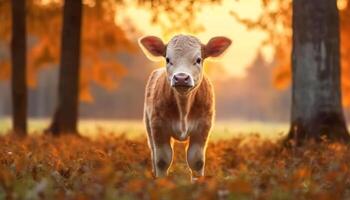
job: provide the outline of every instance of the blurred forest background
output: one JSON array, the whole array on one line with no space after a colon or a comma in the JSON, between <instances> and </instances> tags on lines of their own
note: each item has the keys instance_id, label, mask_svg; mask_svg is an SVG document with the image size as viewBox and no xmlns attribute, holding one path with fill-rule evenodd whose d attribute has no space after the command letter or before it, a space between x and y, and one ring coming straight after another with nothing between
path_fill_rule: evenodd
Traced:
<instances>
[{"instance_id":1,"label":"blurred forest background","mask_svg":"<svg viewBox=\"0 0 350 200\"><path fill-rule=\"evenodd\" d=\"M148 76L153 69L162 66L161 62L155 63L146 59L137 45L137 39L144 35L151 34L160 36L166 40L176 33L185 32L197 35L205 42L211 37L222 33L233 40L233 46L222 61L217 63L207 62L206 70L213 81L216 93L217 119L235 119L251 121L287 122L290 117L291 98L290 83L291 11L291 1L262 1L258 0L240 1L217 0L209 1L180 1L177 6L171 1L117 0L103 0L99 1L83 0L83 8L80 95L80 109L79 114L82 118L105 119L142 119L144 87ZM52 118L57 102L58 76L63 3L59 0L27 0L27 79L29 88L28 95L28 117L33 118ZM11 15L10 0L0 0L0 118L7 118L11 116L10 63ZM349 14L350 6L346 0L338 0L338 7L340 12L342 63L343 73L342 82L344 111L350 119L350 75L349 71L350 43L350 19Z\"/></svg>"},{"instance_id":2,"label":"blurred forest background","mask_svg":"<svg viewBox=\"0 0 350 200\"><path fill-rule=\"evenodd\" d=\"M0 136L0 199L346 199L350 199L350 136L347 128L350 121L350 0L128 0L0 0L0 133L7 133ZM195 184L190 183L183 172L188 169L186 160L185 143L175 143L174 164L168 178L153 180L151 170L151 158L145 135L145 128L141 122L146 81L151 71L165 64L160 60L153 62L147 59L138 47L138 38L147 35L157 35L167 42L174 34L187 33L194 35L205 43L212 37L220 35L231 38L234 44L219 62L205 61L205 69L215 86L217 119L207 151L206 176ZM252 132L257 123L278 127L287 137L277 131L266 130L262 125ZM39 121L42 125L39 130L33 131L28 128L27 122ZM90 127L97 118L103 123L95 131ZM104 129L109 123L116 125L114 130ZM79 120L87 127L83 130L77 127ZM245 124L249 128L240 134L238 130ZM260 137L267 132L272 138ZM30 133L27 137L19 139L12 136L25 136Z\"/></svg>"}]
</instances>

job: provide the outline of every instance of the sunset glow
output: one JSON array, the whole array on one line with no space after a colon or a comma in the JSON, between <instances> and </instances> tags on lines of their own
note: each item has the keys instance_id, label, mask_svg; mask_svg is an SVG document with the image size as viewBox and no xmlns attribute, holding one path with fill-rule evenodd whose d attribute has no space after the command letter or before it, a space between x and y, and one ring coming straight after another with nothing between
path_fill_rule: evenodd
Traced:
<instances>
[{"instance_id":1,"label":"sunset glow","mask_svg":"<svg viewBox=\"0 0 350 200\"><path fill-rule=\"evenodd\" d=\"M0 199L175 199L350 199L350 0L0 0Z\"/></svg>"},{"instance_id":2,"label":"sunset glow","mask_svg":"<svg viewBox=\"0 0 350 200\"><path fill-rule=\"evenodd\" d=\"M343 10L347 7L348 1L349 0L337 0L337 6L339 10Z\"/></svg>"},{"instance_id":3,"label":"sunset glow","mask_svg":"<svg viewBox=\"0 0 350 200\"><path fill-rule=\"evenodd\" d=\"M227 0L224 0L221 5L205 6L199 13L197 19L204 26L204 30L195 35L205 44L211 37L222 35L230 38L233 40L233 44L222 59L221 63L227 71L230 76L244 76L245 72L245 67L250 64L255 57L262 42L266 37L264 32L256 30L247 30L244 25L239 23L230 15L230 11L236 11L242 18L257 19L261 11L260 0L254 0L234 2ZM135 4L128 7L121 13L118 12L117 23L122 24L126 22L134 24L141 31L143 35L154 35L162 37L165 41L169 40L170 36L164 34L162 30L158 25L150 23L151 19L151 16L149 11L143 8L137 7ZM270 61L271 61L273 53L272 48L264 48L262 50L265 57Z\"/></svg>"}]
</instances>

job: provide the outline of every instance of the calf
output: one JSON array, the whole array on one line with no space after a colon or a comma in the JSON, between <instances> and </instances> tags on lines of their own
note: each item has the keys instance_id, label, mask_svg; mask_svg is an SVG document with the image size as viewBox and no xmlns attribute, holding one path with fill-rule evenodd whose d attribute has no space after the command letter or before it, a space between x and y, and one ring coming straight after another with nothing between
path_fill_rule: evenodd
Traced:
<instances>
[{"instance_id":1,"label":"calf","mask_svg":"<svg viewBox=\"0 0 350 200\"><path fill-rule=\"evenodd\" d=\"M212 86L210 82L203 72L203 62L206 57L216 57L223 53L231 44L231 40L224 37L214 37L204 46L196 37L185 35L177 35L170 40L168 44L164 44L158 37L152 36L144 37L140 39L140 46L147 52L153 56L164 57L166 61L166 67L158 69L153 71L148 81L145 94L144 117L148 136L148 140L151 151L153 170L156 177L166 176L173 159L173 145L174 139L180 141L189 141L186 149L187 155L187 161L192 173L192 177L204 176L205 155L207 139L213 122L214 110L214 95Z\"/></svg>"}]
</instances>

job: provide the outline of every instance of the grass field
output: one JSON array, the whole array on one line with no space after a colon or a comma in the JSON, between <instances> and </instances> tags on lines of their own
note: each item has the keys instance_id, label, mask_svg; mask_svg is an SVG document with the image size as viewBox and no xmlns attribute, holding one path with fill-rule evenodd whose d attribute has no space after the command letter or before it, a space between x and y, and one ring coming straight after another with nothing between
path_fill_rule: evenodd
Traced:
<instances>
[{"instance_id":1,"label":"grass field","mask_svg":"<svg viewBox=\"0 0 350 200\"><path fill-rule=\"evenodd\" d=\"M230 139L210 141L207 149L206 170L206 176L195 183L190 183L190 173L186 163L184 144L179 143L175 144L175 157L167 178L156 179L152 177L150 154L145 137L129 139L117 134L111 135L100 133L104 136L93 139L70 136L64 136L57 138L47 136L33 135L21 140L8 136L0 137L0 199L147 199L259 199L350 199L350 149L347 145L325 142L321 144L310 143L303 147L297 147L290 149L283 148L280 142L253 136L234 137Z\"/></svg>"},{"instance_id":2,"label":"grass field","mask_svg":"<svg viewBox=\"0 0 350 200\"><path fill-rule=\"evenodd\" d=\"M320 143L309 142L305 146L299 147L286 148L282 145L280 132L287 127L282 124L276 126L259 123L228 122L218 122L212 133L212 137L208 145L205 171L206 176L194 183L190 183L190 172L186 164L185 143L176 143L173 163L169 171L169 177L157 179L152 176L150 155L142 123L137 121L99 121L85 120L80 123L80 132L88 137L65 136L59 137L52 137L40 134L40 130L48 124L46 120L30 120L30 126L33 134L23 139L15 138L10 135L4 135L0 137L0 199L120 199L124 200L139 199L166 199L265 199L350 199L350 149L349 145L324 141ZM9 119L1 124L3 132L9 129Z\"/></svg>"},{"instance_id":3,"label":"grass field","mask_svg":"<svg viewBox=\"0 0 350 200\"><path fill-rule=\"evenodd\" d=\"M211 139L225 139L230 138L235 136L251 134L258 134L263 137L272 138L279 137L285 134L288 130L288 124L284 123L271 123L252 121L227 120L225 121L216 121L212 130ZM145 135L145 129L144 125L141 120L137 121L138 120L81 120L79 124L79 130L83 136L95 137L99 135L97 134L102 132L106 133L119 134L124 134L128 138L133 138ZM47 119L29 119L29 132L33 134L37 134L42 132L48 125L50 121ZM11 123L10 119L6 118L4 119L0 119L0 133L5 133L9 131L11 127Z\"/></svg>"}]
</instances>

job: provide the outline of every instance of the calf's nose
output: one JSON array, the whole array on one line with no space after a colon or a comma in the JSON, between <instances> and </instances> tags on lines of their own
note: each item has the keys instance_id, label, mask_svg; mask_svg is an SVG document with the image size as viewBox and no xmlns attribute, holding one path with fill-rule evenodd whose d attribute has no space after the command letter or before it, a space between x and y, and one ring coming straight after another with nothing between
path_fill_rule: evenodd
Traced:
<instances>
[{"instance_id":1,"label":"calf's nose","mask_svg":"<svg viewBox=\"0 0 350 200\"><path fill-rule=\"evenodd\" d=\"M173 78L174 84L174 86L191 86L190 83L190 76L188 74L184 73L179 73L175 74Z\"/></svg>"}]
</instances>

